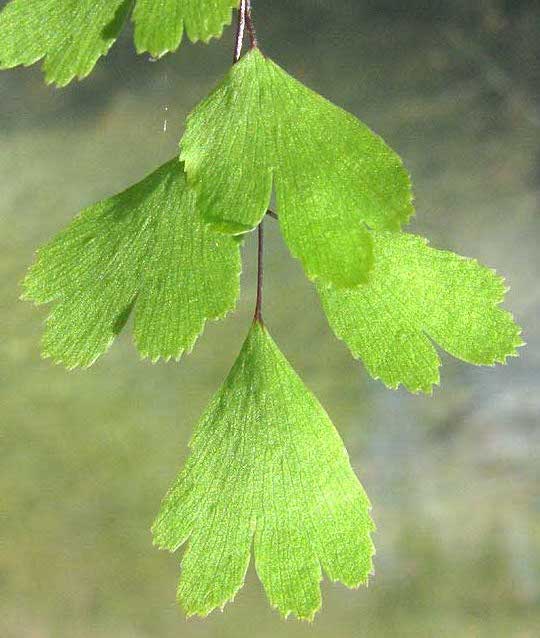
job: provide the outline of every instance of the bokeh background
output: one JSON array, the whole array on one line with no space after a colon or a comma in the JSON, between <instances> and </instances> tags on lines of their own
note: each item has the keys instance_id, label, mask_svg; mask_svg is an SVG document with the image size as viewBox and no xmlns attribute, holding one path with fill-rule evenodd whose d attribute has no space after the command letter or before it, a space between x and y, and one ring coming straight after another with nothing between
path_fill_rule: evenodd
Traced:
<instances>
[{"instance_id":1,"label":"bokeh background","mask_svg":"<svg viewBox=\"0 0 540 638\"><path fill-rule=\"evenodd\" d=\"M164 492L183 462L193 425L231 366L248 328L254 296L254 237L245 245L242 299L235 315L209 326L192 354L178 363L155 365L139 361L127 327L108 354L89 370L69 372L39 359L39 340L47 310L19 302L19 284L35 250L85 206L132 184L175 153L186 115L225 72L230 63L233 30L208 46L188 46L158 62L134 54L129 29L91 77L62 90L44 86L38 67L0 73L0 417L2 425L0 476L0 637L5 638L82 638L373 637L532 638L540 635L540 387L539 312L540 170L540 3L515 0L379 1L347 0L257 0L254 13L263 49L302 81L363 119L401 153L414 178L418 214L410 229L428 236L436 246L475 257L506 275L512 286L507 303L523 326L528 347L505 367L476 369L443 355L442 384L430 398L390 391L371 379L328 330L314 291L282 243L275 222L267 222L266 319L276 341L325 406L345 440L354 467L372 499L377 529L376 575L367 590L349 591L339 585L323 584L324 606L313 625L283 620L270 609L253 571L235 603L205 619L186 620L174 601L179 558L153 549L148 529Z\"/></svg>"}]
</instances>

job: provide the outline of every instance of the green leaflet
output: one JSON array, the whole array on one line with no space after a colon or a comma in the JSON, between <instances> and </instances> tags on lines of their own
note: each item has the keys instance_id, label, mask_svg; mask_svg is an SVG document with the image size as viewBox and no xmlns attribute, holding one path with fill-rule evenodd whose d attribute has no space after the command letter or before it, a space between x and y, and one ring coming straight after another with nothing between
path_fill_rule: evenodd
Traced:
<instances>
[{"instance_id":1,"label":"green leaflet","mask_svg":"<svg viewBox=\"0 0 540 638\"><path fill-rule=\"evenodd\" d=\"M12 0L0 14L0 68L9 68L20 65L28 66L43 58L46 81L64 87L75 77L82 79L90 73L99 58L106 54L118 36L131 5L130 0Z\"/></svg>"},{"instance_id":2,"label":"green leaflet","mask_svg":"<svg viewBox=\"0 0 540 638\"><path fill-rule=\"evenodd\" d=\"M137 184L120 194L89 207L49 244L39 251L37 261L30 269L24 282L25 297L39 303L58 302L49 317L43 341L43 354L70 368L90 365L109 348L135 306L135 340L141 355L152 359L177 357L191 349L207 320L222 317L235 306L239 291L240 258L238 242L233 238L216 233L201 222L194 208L194 197L186 187L182 164L175 158Z\"/></svg>"},{"instance_id":3,"label":"green leaflet","mask_svg":"<svg viewBox=\"0 0 540 638\"><path fill-rule=\"evenodd\" d=\"M230 24L231 20L232 9L238 6L240 0L137 0L133 15L133 19L135 23L135 42L138 53L148 51L155 57L159 57L168 52L176 50L181 43L184 27L191 42L201 41L207 42L213 37L220 37L224 26Z\"/></svg>"},{"instance_id":4,"label":"green leaflet","mask_svg":"<svg viewBox=\"0 0 540 638\"><path fill-rule=\"evenodd\" d=\"M11 0L0 14L0 68L10 68L20 65L28 66L44 58L44 69L47 82L65 86L74 78L82 79L90 73L100 57L106 54L117 38L134 4L134 0ZM225 25L230 23L232 10L237 4L236 0L137 0L134 8L135 40L138 53L146 51L157 57L176 49L180 44L184 27L191 41L201 40L207 42L211 37L220 35Z\"/></svg>"},{"instance_id":5,"label":"green leaflet","mask_svg":"<svg viewBox=\"0 0 540 638\"><path fill-rule=\"evenodd\" d=\"M198 425L191 443L191 454L185 467L163 501L161 510L153 526L154 541L160 547L174 551L186 542L178 593L179 600L188 615L205 615L232 600L243 584L250 559L252 543L256 569L271 603L285 616L290 613L309 620L321 605L320 584L323 569L329 578L353 587L366 583L372 568L373 545L369 536L374 527L369 515L370 503L351 468L343 443L324 410L298 377L263 327L254 322L239 356L223 386L214 397Z\"/></svg>"},{"instance_id":6,"label":"green leaflet","mask_svg":"<svg viewBox=\"0 0 540 638\"><path fill-rule=\"evenodd\" d=\"M181 147L181 157L185 162L188 181L197 191L197 205L204 217L224 232L241 233L255 228L268 208L273 185L275 192L281 229L292 253L301 260L308 276L313 279L318 277L337 286L354 286L364 281L372 263L372 241L364 224L377 229L398 230L413 213L409 178L399 158L384 142L357 119L310 90L254 49L247 54L234 66L221 84L189 116Z\"/></svg>"},{"instance_id":7,"label":"green leaflet","mask_svg":"<svg viewBox=\"0 0 540 638\"><path fill-rule=\"evenodd\" d=\"M373 231L375 262L369 283L354 290L340 290L319 285L318 290L329 321L336 335L346 343L355 357L360 357L371 375L382 380L388 387L395 388L401 383L412 392L431 392L433 384L438 384L440 361L432 340L454 356L467 362L482 365L504 363L507 356L515 356L517 347L523 344L518 327L510 314L498 307L506 291L503 279L474 260L464 258L453 253L430 248L424 238L407 234Z\"/></svg>"}]
</instances>

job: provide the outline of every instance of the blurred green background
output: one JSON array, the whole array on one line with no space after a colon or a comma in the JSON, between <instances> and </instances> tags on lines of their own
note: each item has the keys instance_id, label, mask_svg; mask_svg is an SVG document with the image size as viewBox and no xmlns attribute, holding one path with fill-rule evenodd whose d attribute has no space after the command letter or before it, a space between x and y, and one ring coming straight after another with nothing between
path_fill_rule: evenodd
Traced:
<instances>
[{"instance_id":1,"label":"blurred green background","mask_svg":"<svg viewBox=\"0 0 540 638\"><path fill-rule=\"evenodd\" d=\"M19 284L36 248L64 226L79 209L133 183L175 153L185 116L227 70L232 50L233 29L209 46L188 46L158 62L135 56L128 31L89 79L60 91L44 85L38 67L0 73L0 383L1 453L0 634L1 638L344 637L535 637L540 635L540 432L539 267L540 214L540 3L511 0L392 1L257 0L254 11L262 48L301 80L366 121L401 153L414 179L418 214L410 229L430 237L434 245L475 257L506 275L512 286L507 303L523 326L528 347L505 367L477 369L443 356L442 385L431 398L390 391L370 379L328 329L313 290L282 243L275 222L269 220L265 315L273 336L307 384L315 391L345 439L354 467L375 505L376 575L367 590L349 591L338 585L323 584L324 607L312 626L282 619L269 608L253 572L234 603L205 620L185 619L174 601L179 558L153 549L148 529L165 490L182 463L193 425L233 362L249 325L254 297L255 238L246 241L242 297L237 312L222 323L210 325L192 354L178 363L155 365L139 361L128 329L93 369L69 373L39 358L39 340L46 311L18 301Z\"/></svg>"}]
</instances>

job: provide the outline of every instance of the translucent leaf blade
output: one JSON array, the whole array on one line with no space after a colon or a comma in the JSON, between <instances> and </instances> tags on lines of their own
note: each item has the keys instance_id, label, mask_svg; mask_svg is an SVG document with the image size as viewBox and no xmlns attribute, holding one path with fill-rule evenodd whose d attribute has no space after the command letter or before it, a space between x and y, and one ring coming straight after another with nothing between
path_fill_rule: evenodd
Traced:
<instances>
[{"instance_id":1,"label":"translucent leaf blade","mask_svg":"<svg viewBox=\"0 0 540 638\"><path fill-rule=\"evenodd\" d=\"M203 615L233 599L244 580L252 541L256 569L272 604L285 616L292 613L301 618L311 618L320 606L320 582L323 570L334 580L339 580L352 587L365 583L372 568L373 547L370 536L374 528L369 515L370 504L351 468L343 443L322 407L297 376L263 327L256 323L252 328L238 358L225 383L212 400L196 429L191 445L191 454L184 469L165 498L153 528L154 541L159 546L173 551L186 542L179 588L179 599L187 613Z\"/></svg>"},{"instance_id":2,"label":"translucent leaf blade","mask_svg":"<svg viewBox=\"0 0 540 638\"><path fill-rule=\"evenodd\" d=\"M200 40L204 42L221 35L224 26L230 24L233 9L238 4L236 0L137 0L134 5L134 0L11 0L0 14L0 68L5 69L21 65L28 66L42 59L46 81L62 87L70 83L74 78L82 79L89 75L100 57L105 56L118 37L132 8L135 25L135 43L138 53L147 51L156 58L179 48L184 30L192 42Z\"/></svg>"},{"instance_id":3,"label":"translucent leaf blade","mask_svg":"<svg viewBox=\"0 0 540 638\"><path fill-rule=\"evenodd\" d=\"M268 137L264 121L257 116L258 110L267 103L265 77L266 64L262 56L249 54L234 66L221 84L188 116L185 133L181 141L181 158L185 163L188 181L197 193L197 205L203 217L221 231L232 233L241 233L249 231L256 227L268 209L272 188L272 172L273 146Z\"/></svg>"},{"instance_id":4,"label":"translucent leaf blade","mask_svg":"<svg viewBox=\"0 0 540 638\"><path fill-rule=\"evenodd\" d=\"M239 290L240 258L238 245L233 238L215 233L201 221L195 211L193 194L186 188L182 165L175 158L139 183L120 194L89 207L48 245L39 251L37 262L31 268L24 282L25 297L38 303L58 302L48 319L43 344L44 355L69 368L90 365L107 350L123 326L131 310L135 306L135 340L142 355L152 359L178 357L185 351L189 351L203 329L206 320L222 317L235 306Z\"/></svg>"},{"instance_id":5,"label":"translucent leaf blade","mask_svg":"<svg viewBox=\"0 0 540 638\"><path fill-rule=\"evenodd\" d=\"M198 205L206 219L225 232L238 233L253 229L267 211L273 183L283 234L293 255L300 259L309 277L330 282L337 286L354 286L364 281L372 263L372 244L364 225L382 229L399 229L413 213L409 178L399 158L384 142L357 119L302 85L256 49L244 56L209 97L198 106L188 119L186 131L181 143L181 156L185 163L189 181L197 191Z\"/></svg>"},{"instance_id":6,"label":"translucent leaf blade","mask_svg":"<svg viewBox=\"0 0 540 638\"><path fill-rule=\"evenodd\" d=\"M47 82L65 86L75 78L82 79L90 73L100 57L106 54L117 38L131 6L131 0L11 0L0 14L0 68L5 69L21 65L28 66L42 59Z\"/></svg>"},{"instance_id":7,"label":"translucent leaf blade","mask_svg":"<svg viewBox=\"0 0 540 638\"><path fill-rule=\"evenodd\" d=\"M433 342L461 360L478 365L493 365L517 354L517 347L521 346L520 330L509 313L499 307L505 293L504 280L488 268L453 253L430 248L423 238L407 234L373 231L375 262L369 283L354 290L340 290L319 285L318 290L330 324L337 336L347 344L354 356L361 358L370 374L392 388L402 384L412 392L431 392L433 385L439 382L440 361Z\"/></svg>"},{"instance_id":8,"label":"translucent leaf blade","mask_svg":"<svg viewBox=\"0 0 540 638\"><path fill-rule=\"evenodd\" d=\"M225 26L230 24L231 20L232 10L238 6L238 0L137 0L133 15L135 26L135 42L138 53L147 51L153 56L157 58L168 52L176 50L181 43L184 29L192 42L202 41L207 43L211 38L221 36Z\"/></svg>"}]
</instances>

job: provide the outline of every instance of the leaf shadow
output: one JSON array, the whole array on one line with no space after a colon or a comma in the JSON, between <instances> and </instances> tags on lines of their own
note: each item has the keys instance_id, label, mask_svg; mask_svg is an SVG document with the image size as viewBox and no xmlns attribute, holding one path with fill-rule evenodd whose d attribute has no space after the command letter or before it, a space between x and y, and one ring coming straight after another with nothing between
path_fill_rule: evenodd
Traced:
<instances>
[{"instance_id":1,"label":"leaf shadow","mask_svg":"<svg viewBox=\"0 0 540 638\"><path fill-rule=\"evenodd\" d=\"M105 39L116 39L118 36L133 6L135 0L124 0L117 9L113 18L102 30L102 37Z\"/></svg>"}]
</instances>

